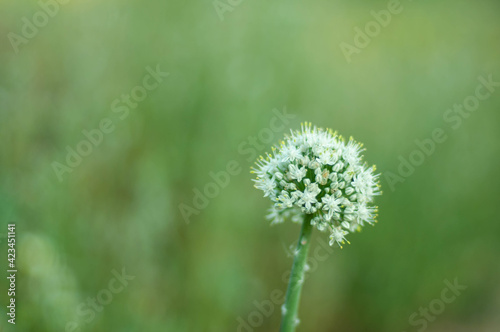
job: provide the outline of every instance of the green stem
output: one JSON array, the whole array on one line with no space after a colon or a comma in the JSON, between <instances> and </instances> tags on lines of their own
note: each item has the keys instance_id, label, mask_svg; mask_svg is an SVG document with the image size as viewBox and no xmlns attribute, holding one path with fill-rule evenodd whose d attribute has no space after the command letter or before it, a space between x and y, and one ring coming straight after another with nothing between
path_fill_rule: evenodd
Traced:
<instances>
[{"instance_id":1,"label":"green stem","mask_svg":"<svg viewBox=\"0 0 500 332\"><path fill-rule=\"evenodd\" d=\"M296 323L298 319L297 314L301 291L305 276L304 277L305 268L308 252L310 245L310 240L313 228L311 224L312 215L306 215L302 224L300 236L298 242L292 269L284 306L285 310L282 319L280 332L291 332L295 331Z\"/></svg>"}]
</instances>

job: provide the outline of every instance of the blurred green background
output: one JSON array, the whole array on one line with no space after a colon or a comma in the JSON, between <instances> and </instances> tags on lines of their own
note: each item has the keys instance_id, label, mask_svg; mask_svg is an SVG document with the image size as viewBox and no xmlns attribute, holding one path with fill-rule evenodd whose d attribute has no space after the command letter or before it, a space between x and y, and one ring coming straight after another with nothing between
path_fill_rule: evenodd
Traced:
<instances>
[{"instance_id":1,"label":"blurred green background","mask_svg":"<svg viewBox=\"0 0 500 332\"><path fill-rule=\"evenodd\" d=\"M42 10L40 3L4 0L0 14L0 268L0 331L122 331L250 331L239 322L254 319L255 331L277 331L280 319L279 303L266 318L253 302L264 303L274 290L287 290L283 276L293 263L288 250L298 237L299 226L291 223L270 227L265 217L269 203L251 183L249 154L242 153L240 146L269 126L275 108L295 116L287 126L296 130L304 120L365 142L367 162L376 164L381 174L398 174L399 156L407 159L416 148L414 141L429 138L435 128L443 128L448 138L393 191L383 175L379 223L349 237L352 244L334 251L312 268L302 293L299 331L416 331L424 325L411 325L409 317L440 297L446 281L456 279L468 288L426 325L426 331L500 331L500 227L497 207L500 194L498 176L500 87L467 116L456 131L443 118L445 111L474 93L480 76L500 81L500 26L498 1L401 1L402 11L347 63L339 45L343 42L354 45L355 30L374 20L371 11L387 10L387 1L290 1L270 2L261 0L222 2L222 19L211 1L70 1L60 6L52 17L37 15L41 27L14 49L11 32L22 37L23 26ZM179 204L193 205L194 189L202 190L212 179L208 173L224 171L231 160L235 160L242 170L187 224L180 213ZM68 146L73 149L86 138L81 131L96 129L104 118L110 118L115 128L59 181L52 163L65 164ZM7 248L5 236L8 222L17 224L17 325L7 324ZM142 84L150 66L170 74L123 118L110 105ZM135 278L99 310L83 315L88 298L109 296L109 284L122 269ZM326 235L316 232L312 252ZM253 149L260 154L270 149L270 142ZM284 131L275 133L273 144L281 138Z\"/></svg>"}]
</instances>

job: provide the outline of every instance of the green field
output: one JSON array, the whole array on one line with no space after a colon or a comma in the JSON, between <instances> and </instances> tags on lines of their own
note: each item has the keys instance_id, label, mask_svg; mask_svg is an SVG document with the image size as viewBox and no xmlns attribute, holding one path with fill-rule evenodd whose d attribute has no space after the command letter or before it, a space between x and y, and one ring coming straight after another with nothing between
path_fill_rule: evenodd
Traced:
<instances>
[{"instance_id":1,"label":"green field","mask_svg":"<svg viewBox=\"0 0 500 332\"><path fill-rule=\"evenodd\" d=\"M290 253L301 227L290 222L270 227L265 217L270 203L253 185L249 171L255 160L305 120L364 142L366 160L380 171L383 194L375 200L380 210L377 224L349 237L350 246L329 248L326 235L313 232L310 268L303 290L298 331L337 332L494 332L500 330L500 222L497 208L500 192L498 170L500 159L500 3L496 1L314 1L310 2L249 0L157 1L2 1L0 18L0 331L52 332L57 331L170 331L175 332L278 331L292 257ZM16 325L9 322L8 225L16 224Z\"/></svg>"}]
</instances>

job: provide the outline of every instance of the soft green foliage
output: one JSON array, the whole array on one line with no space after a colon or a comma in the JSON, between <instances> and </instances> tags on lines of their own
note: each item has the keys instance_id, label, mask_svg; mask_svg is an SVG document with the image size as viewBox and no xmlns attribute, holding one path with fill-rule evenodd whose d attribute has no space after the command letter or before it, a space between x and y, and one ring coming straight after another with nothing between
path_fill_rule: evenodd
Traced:
<instances>
[{"instance_id":1,"label":"soft green foliage","mask_svg":"<svg viewBox=\"0 0 500 332\"><path fill-rule=\"evenodd\" d=\"M404 9L348 64L338 45L342 42L353 43L354 29L373 19L369 11L387 8L387 1L342 2L338 1L286 2L244 1L220 21L211 1L69 1L16 55L6 34L21 31L23 15L30 18L39 8L36 1L3 0L0 15L0 234L5 234L6 223L17 222L18 320L15 331L64 331L65 323L75 319L77 306L107 287L114 269L136 276L82 331L236 331L239 317L246 321L250 313L276 289L285 290L292 260L285 250L296 241L300 226L289 223L271 228L264 218L269 203L250 184L249 168L257 156L250 152L239 153L239 146L268 126L274 107L297 116L286 128L298 129L302 120L350 134L367 146L366 159L377 166L384 194L376 199L381 208L377 226L350 237L351 243L311 268L302 293L299 331L414 331L407 318L441 294L444 279L457 279L468 287L426 331L498 331L500 228L497 210L500 189L498 185L500 87L474 111L449 123L442 118L446 111L476 92L478 75L500 81L500 27L498 2L446 1L404 1ZM111 117L116 128L60 182L50 164L65 161L67 145L73 148L84 138L82 131L98 128L103 118ZM186 225L177 206L182 203L193 205L194 190L214 181L209 173L225 170L230 160L235 160L242 170ZM442 128L447 138L392 192L384 174L398 172L400 154L407 161L418 140L430 139L435 128ZM122 120L111 108L112 102L142 83L148 67L157 67L171 74ZM5 277L6 245L0 237L0 331L14 331L6 322L7 284ZM281 317L278 305L257 331L276 331ZM271 143L257 142L259 155L284 135L279 131ZM318 247L318 231L313 235L310 254Z\"/></svg>"}]
</instances>

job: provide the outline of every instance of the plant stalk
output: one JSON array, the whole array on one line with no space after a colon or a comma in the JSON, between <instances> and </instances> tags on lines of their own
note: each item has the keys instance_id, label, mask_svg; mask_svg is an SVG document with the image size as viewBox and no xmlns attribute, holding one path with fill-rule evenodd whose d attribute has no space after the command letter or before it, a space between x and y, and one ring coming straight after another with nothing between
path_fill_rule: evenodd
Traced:
<instances>
[{"instance_id":1,"label":"plant stalk","mask_svg":"<svg viewBox=\"0 0 500 332\"><path fill-rule=\"evenodd\" d=\"M296 250L288 287L285 300L280 332L291 332L295 331L296 326L298 323L298 319L297 315L301 292L302 287L305 277L305 269L312 231L313 226L311 224L312 215L306 215L302 224L301 231Z\"/></svg>"}]
</instances>

